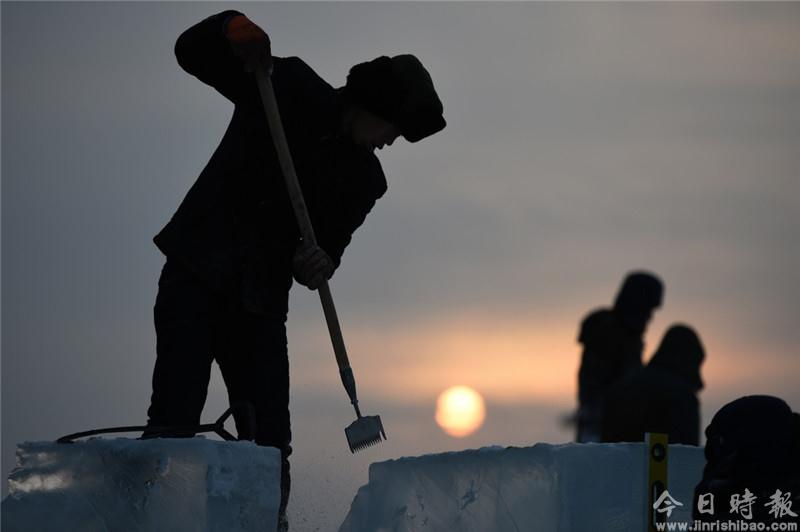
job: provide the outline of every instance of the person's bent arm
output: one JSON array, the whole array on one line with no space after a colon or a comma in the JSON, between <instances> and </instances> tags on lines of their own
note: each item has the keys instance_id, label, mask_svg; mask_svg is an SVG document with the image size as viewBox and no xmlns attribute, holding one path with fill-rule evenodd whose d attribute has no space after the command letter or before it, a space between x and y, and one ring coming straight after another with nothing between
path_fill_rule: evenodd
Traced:
<instances>
[{"instance_id":1,"label":"person's bent arm","mask_svg":"<svg viewBox=\"0 0 800 532\"><path fill-rule=\"evenodd\" d=\"M270 43L267 34L238 11L228 10L209 17L189 28L180 35L175 44L175 53L178 63L184 70L217 90L235 104L246 94L256 91L254 78L251 72L260 61L267 67L271 66Z\"/></svg>"}]
</instances>

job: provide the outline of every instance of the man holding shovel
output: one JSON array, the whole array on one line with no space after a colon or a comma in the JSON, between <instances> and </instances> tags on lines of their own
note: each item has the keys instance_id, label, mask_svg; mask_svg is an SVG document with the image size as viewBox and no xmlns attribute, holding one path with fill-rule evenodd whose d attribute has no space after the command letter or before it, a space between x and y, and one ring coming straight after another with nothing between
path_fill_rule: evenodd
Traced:
<instances>
[{"instance_id":1,"label":"man holding shovel","mask_svg":"<svg viewBox=\"0 0 800 532\"><path fill-rule=\"evenodd\" d=\"M154 313L157 338L157 357L147 424L152 427L197 425L204 405L212 361L218 362L231 402L248 402L255 408L255 430L243 413L234 414L239 437L282 450L283 462L279 530L288 529L285 513L288 500L290 439L288 361L285 323L288 310L288 294L293 278L313 290L323 285L335 270L352 235L387 188L384 173L372 150L392 144L399 135L414 143L445 128L441 105L428 72L414 56L381 57L352 67L345 87L334 89L300 59L272 57L268 35L239 11L227 11L211 16L182 33L174 48L181 67L228 98L236 107L222 141L169 223L153 240L167 258L160 280ZM316 245L301 238L257 86L255 70L269 71L288 143L316 236ZM158 437L158 431L150 431L144 437Z\"/></svg>"}]
</instances>

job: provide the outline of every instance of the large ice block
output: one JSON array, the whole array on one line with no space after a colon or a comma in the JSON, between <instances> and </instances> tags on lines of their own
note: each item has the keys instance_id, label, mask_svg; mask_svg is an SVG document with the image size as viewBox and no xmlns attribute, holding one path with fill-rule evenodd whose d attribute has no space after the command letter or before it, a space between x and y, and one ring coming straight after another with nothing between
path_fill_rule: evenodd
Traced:
<instances>
[{"instance_id":1,"label":"large ice block","mask_svg":"<svg viewBox=\"0 0 800 532\"><path fill-rule=\"evenodd\" d=\"M224 442L197 437L186 439L95 439L69 444L46 442L27 442L18 446L17 454L18 466L9 477L9 494L2 504L2 530L6 532L105 531L135 532L139 531L190 532L205 531L246 532L275 529L266 524L276 523L280 496L280 454L277 449L257 446L250 442Z\"/></svg>"},{"instance_id":2,"label":"large ice block","mask_svg":"<svg viewBox=\"0 0 800 532\"><path fill-rule=\"evenodd\" d=\"M496 447L394 460L370 465L368 484L360 489L339 532L418 531L496 532L530 530L546 532L615 532L644 530L647 469L645 444L540 444L525 448L506 448ZM670 521L689 521L694 487L701 477L704 460L702 448L674 445L669 447L668 492L683 505L671 512Z\"/></svg>"}]
</instances>

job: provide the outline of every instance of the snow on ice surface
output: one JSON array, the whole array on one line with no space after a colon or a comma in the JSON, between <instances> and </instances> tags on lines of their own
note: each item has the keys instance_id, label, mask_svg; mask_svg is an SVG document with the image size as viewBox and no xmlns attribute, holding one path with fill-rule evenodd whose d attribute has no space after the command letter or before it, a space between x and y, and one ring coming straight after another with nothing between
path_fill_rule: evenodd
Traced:
<instances>
[{"instance_id":1,"label":"snow on ice surface","mask_svg":"<svg viewBox=\"0 0 800 532\"><path fill-rule=\"evenodd\" d=\"M4 532L31 531L144 531L185 532L208 531L242 532L270 530L266 523L276 523L279 502L280 454L277 449L257 446L250 442L222 442L199 437L187 439L156 439L143 441L131 439L95 439L69 444L46 442L27 442L17 447L18 466L9 477L9 496L2 502L2 528Z\"/></svg>"},{"instance_id":2,"label":"snow on ice surface","mask_svg":"<svg viewBox=\"0 0 800 532\"><path fill-rule=\"evenodd\" d=\"M403 532L422 531L497 532L534 530L550 532L608 532L639 531L645 529L645 499L647 476L646 451L644 444L541 444L525 448L506 448L496 447L387 461L370 465L368 484L360 489L339 532ZM668 492L683 505L672 512L671 521L690 521L694 487L700 479L705 461L702 448L676 445L669 447Z\"/></svg>"}]
</instances>

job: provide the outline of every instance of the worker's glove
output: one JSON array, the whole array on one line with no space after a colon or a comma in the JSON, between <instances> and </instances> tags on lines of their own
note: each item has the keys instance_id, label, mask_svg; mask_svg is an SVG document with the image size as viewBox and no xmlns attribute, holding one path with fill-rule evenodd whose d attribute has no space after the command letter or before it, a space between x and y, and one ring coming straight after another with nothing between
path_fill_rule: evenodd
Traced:
<instances>
[{"instance_id":1,"label":"worker's glove","mask_svg":"<svg viewBox=\"0 0 800 532\"><path fill-rule=\"evenodd\" d=\"M333 275L335 268L334 262L322 248L316 245L312 245L303 241L298 245L293 258L293 274L295 279L300 283L312 290L316 290L323 282L327 280Z\"/></svg>"},{"instance_id":2,"label":"worker's glove","mask_svg":"<svg viewBox=\"0 0 800 532\"><path fill-rule=\"evenodd\" d=\"M243 15L235 15L228 20L225 26L225 35L229 42L234 53L243 63L245 72L254 72L259 65L263 65L269 74L272 68L271 46L269 37L262 29Z\"/></svg>"}]
</instances>

